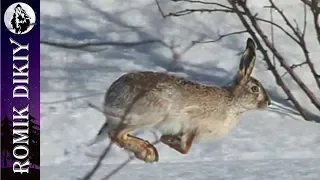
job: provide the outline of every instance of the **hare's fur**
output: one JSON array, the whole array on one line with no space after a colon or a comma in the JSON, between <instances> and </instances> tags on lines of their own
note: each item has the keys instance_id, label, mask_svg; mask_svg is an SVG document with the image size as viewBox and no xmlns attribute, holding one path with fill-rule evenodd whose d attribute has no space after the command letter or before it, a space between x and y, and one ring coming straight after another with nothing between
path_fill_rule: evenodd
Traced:
<instances>
[{"instance_id":1,"label":"hare's fur","mask_svg":"<svg viewBox=\"0 0 320 180\"><path fill-rule=\"evenodd\" d=\"M257 109L265 109L270 103L269 97L261 84L255 78L250 77L255 61L255 46L252 40L248 38L246 50L243 55L240 63L239 70L232 85L225 87L210 86L165 73L144 71L146 72L134 72L123 75L112 84L106 94L105 98L103 111L106 116L106 123L99 133L100 135L107 134L116 129L121 121L120 130L127 129L153 128L165 135L176 135L181 134L181 146L186 146L185 141L186 135L194 134L194 138L190 141L214 140L230 131L238 122L242 113L246 111Z\"/></svg>"}]
</instances>

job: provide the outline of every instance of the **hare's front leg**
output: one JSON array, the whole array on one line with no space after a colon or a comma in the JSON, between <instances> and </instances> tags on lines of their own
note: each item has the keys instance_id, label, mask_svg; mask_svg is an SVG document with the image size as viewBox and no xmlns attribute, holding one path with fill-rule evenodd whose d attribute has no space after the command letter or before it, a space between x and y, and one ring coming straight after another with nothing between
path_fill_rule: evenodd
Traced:
<instances>
[{"instance_id":1,"label":"hare's front leg","mask_svg":"<svg viewBox=\"0 0 320 180\"><path fill-rule=\"evenodd\" d=\"M170 147L183 154L187 154L190 151L194 137L195 137L195 133L184 133L186 134L168 135L162 135L160 139L161 142L168 145Z\"/></svg>"},{"instance_id":2,"label":"hare's front leg","mask_svg":"<svg viewBox=\"0 0 320 180\"><path fill-rule=\"evenodd\" d=\"M154 162L158 161L159 158L158 153L155 147L147 141L131 135L128 133L134 129L126 128L128 129L115 130L110 133L110 137L112 141L116 143L119 147L123 148L128 151L133 152L137 158L146 162Z\"/></svg>"}]
</instances>

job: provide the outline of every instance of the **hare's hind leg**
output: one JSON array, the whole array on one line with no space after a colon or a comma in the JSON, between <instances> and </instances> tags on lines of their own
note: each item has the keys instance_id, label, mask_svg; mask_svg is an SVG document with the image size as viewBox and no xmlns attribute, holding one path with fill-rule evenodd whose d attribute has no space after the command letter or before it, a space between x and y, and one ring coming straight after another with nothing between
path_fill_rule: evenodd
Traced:
<instances>
[{"instance_id":1,"label":"hare's hind leg","mask_svg":"<svg viewBox=\"0 0 320 180\"><path fill-rule=\"evenodd\" d=\"M129 133L133 130L135 130L132 128L123 128L125 129L116 130L112 130L114 131L110 132L110 136L113 142L115 142L119 147L123 148L128 151L133 152L137 158L146 162L154 162L158 161L159 156L158 155L157 149L151 144L147 141L131 135Z\"/></svg>"},{"instance_id":2,"label":"hare's hind leg","mask_svg":"<svg viewBox=\"0 0 320 180\"><path fill-rule=\"evenodd\" d=\"M195 137L195 133L184 133L186 134L168 135L162 135L160 139L161 142L165 144L179 152L183 154L187 154L190 151L194 137Z\"/></svg>"}]
</instances>

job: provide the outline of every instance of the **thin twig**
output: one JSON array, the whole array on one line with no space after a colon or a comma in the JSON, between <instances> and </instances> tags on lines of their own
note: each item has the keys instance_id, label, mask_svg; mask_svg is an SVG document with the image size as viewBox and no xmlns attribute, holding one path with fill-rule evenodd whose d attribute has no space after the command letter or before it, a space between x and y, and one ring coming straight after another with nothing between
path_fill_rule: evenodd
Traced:
<instances>
[{"instance_id":1,"label":"thin twig","mask_svg":"<svg viewBox=\"0 0 320 180\"><path fill-rule=\"evenodd\" d=\"M204 8L201 8L197 9L186 9L174 12L174 13L171 12L166 15L165 16L165 17L170 16L174 16L179 17L177 16L182 16L198 12L201 13L207 12L208 13L217 12L234 13L234 11L233 10L225 9L221 9L217 8L211 9Z\"/></svg>"},{"instance_id":2,"label":"thin twig","mask_svg":"<svg viewBox=\"0 0 320 180\"><path fill-rule=\"evenodd\" d=\"M162 9L159 4L158 0L155 0L160 13L163 18L165 18L169 16L176 17L182 16L188 14L190 14L196 12L201 12L201 9L189 9L181 11L176 12L172 12L168 14L164 14L163 10ZM256 17L257 20L262 22L271 24L275 26L281 30L293 40L298 43L300 42L287 31L281 26L275 23L268 20ZM234 9L230 8L232 7L225 6L228 10L229 11L230 9L230 13L234 13ZM240 11L240 13L245 15L245 12ZM208 12L211 12L209 11L211 10L207 9ZM184 13L180 14L178 14L182 12ZM211 4L215 4L216 3L211 3ZM217 3L217 4L222 5L218 3Z\"/></svg>"},{"instance_id":3,"label":"thin twig","mask_svg":"<svg viewBox=\"0 0 320 180\"><path fill-rule=\"evenodd\" d=\"M273 0L269 0L270 4L271 4L270 8L272 8L276 10L280 15L287 25L298 38L300 37L300 35L295 29L288 19L287 18L285 14L284 14L282 10L281 10L274 4Z\"/></svg>"},{"instance_id":4,"label":"thin twig","mask_svg":"<svg viewBox=\"0 0 320 180\"><path fill-rule=\"evenodd\" d=\"M298 67L300 67L308 63L306 61L298 64L294 64L289 67L293 69L292 70ZM283 77L288 74L288 71L287 71L280 77Z\"/></svg>"},{"instance_id":5,"label":"thin twig","mask_svg":"<svg viewBox=\"0 0 320 180\"><path fill-rule=\"evenodd\" d=\"M300 0L305 4L306 4L310 7L312 7L312 2L308 0Z\"/></svg>"},{"instance_id":6,"label":"thin twig","mask_svg":"<svg viewBox=\"0 0 320 180\"><path fill-rule=\"evenodd\" d=\"M58 42L54 42L45 40L41 40L40 43L42 44L59 47L61 48L74 49L81 49L93 46L115 46L130 47L134 46L143 45L154 43L159 43L167 47L169 46L164 42L161 40L150 40L131 42L121 42L103 41L96 42L78 43L74 43Z\"/></svg>"},{"instance_id":7,"label":"thin twig","mask_svg":"<svg viewBox=\"0 0 320 180\"><path fill-rule=\"evenodd\" d=\"M134 156L130 156L130 157L115 169L109 173L104 177L101 179L105 180L109 179L117 173L127 165L133 160L134 160L135 157Z\"/></svg>"},{"instance_id":8,"label":"thin twig","mask_svg":"<svg viewBox=\"0 0 320 180\"><path fill-rule=\"evenodd\" d=\"M302 39L303 38L305 37L307 22L307 15L306 6L308 5L304 4L304 23L302 35Z\"/></svg>"},{"instance_id":9,"label":"thin twig","mask_svg":"<svg viewBox=\"0 0 320 180\"><path fill-rule=\"evenodd\" d=\"M312 9L311 9L313 13L314 19L314 24L318 39L318 41L320 46L320 24L319 20L320 8L318 5L320 5L320 4L319 0L318 1L316 0L312 0Z\"/></svg>"},{"instance_id":10,"label":"thin twig","mask_svg":"<svg viewBox=\"0 0 320 180\"><path fill-rule=\"evenodd\" d=\"M300 67L308 63L306 62L301 62L303 63L295 64L291 65L290 67L293 69L297 67Z\"/></svg>"},{"instance_id":11,"label":"thin twig","mask_svg":"<svg viewBox=\"0 0 320 180\"><path fill-rule=\"evenodd\" d=\"M232 11L232 8L222 4L213 2L196 1L194 1L196 0L171 0L174 2L184 2L195 3L195 4L197 3L207 5L215 5L223 8L228 9L231 11ZM161 8L159 3L158 0L155 0L156 3L160 13L161 13L162 17L164 17L164 18L171 15L168 14L166 16L165 14ZM196 11L192 11L195 12L199 10L194 10ZM175 14L174 12L173 14Z\"/></svg>"},{"instance_id":12,"label":"thin twig","mask_svg":"<svg viewBox=\"0 0 320 180\"><path fill-rule=\"evenodd\" d=\"M300 0L304 3L309 6L311 11L313 15L314 25L315 30L317 34L317 38L320 46L320 28L319 19L320 9L320 5L319 7L320 3L319 0L314 0L310 1L306 0Z\"/></svg>"},{"instance_id":13,"label":"thin twig","mask_svg":"<svg viewBox=\"0 0 320 180\"><path fill-rule=\"evenodd\" d=\"M233 0L228 0L229 2L235 10L236 13L240 20L244 26L248 31L248 32L252 37L256 43L259 50L263 55L264 57L264 59L275 78L280 87L282 87L282 88L287 95L290 100L292 101L296 108L304 119L307 120L308 120L307 116L305 112L305 111L300 104L295 98L289 89L283 81L273 65L268 55L266 50L263 47L255 33L250 26L245 18L243 14L239 13L239 10ZM258 32L261 29L255 27L255 28ZM255 22L251 24L256 24L256 22ZM265 37L267 36L262 36Z\"/></svg>"},{"instance_id":14,"label":"thin twig","mask_svg":"<svg viewBox=\"0 0 320 180\"><path fill-rule=\"evenodd\" d=\"M233 10L232 7L229 7L220 3L212 2L197 1L195 0L171 0L174 2L184 2L195 3L195 4L197 3L207 5L214 5L222 7L228 9Z\"/></svg>"},{"instance_id":15,"label":"thin twig","mask_svg":"<svg viewBox=\"0 0 320 180\"><path fill-rule=\"evenodd\" d=\"M109 145L105 148L103 152L98 159L98 160L92 169L93 170L91 170L87 173L83 179L84 180L88 180L93 176L100 166L102 162L102 161L108 153L109 152L111 148L113 143L110 141Z\"/></svg>"},{"instance_id":16,"label":"thin twig","mask_svg":"<svg viewBox=\"0 0 320 180\"><path fill-rule=\"evenodd\" d=\"M134 156L130 156L130 157L116 168L109 173L104 177L103 176L102 180L107 180L109 179L117 173L127 165L133 160L136 158ZM160 141L158 140L152 143L150 144L154 145L158 144Z\"/></svg>"},{"instance_id":17,"label":"thin twig","mask_svg":"<svg viewBox=\"0 0 320 180\"><path fill-rule=\"evenodd\" d=\"M320 78L318 78L319 75L316 71L309 55L309 53L306 46L307 46L305 41L303 37L296 28L295 29L284 13L277 7L273 1L274 0L269 0L270 4L271 4L271 8L274 8L280 15L287 25L293 32L297 37L299 41L298 45L300 46L303 52L309 67L315 79L317 85L320 91ZM302 84L296 80L298 79L294 77L295 80L301 88L305 91L309 98L314 98L310 100L316 105L320 112L320 102L317 101L314 96L312 96L313 93L306 87L301 87ZM289 71L290 75L292 74Z\"/></svg>"},{"instance_id":18,"label":"thin twig","mask_svg":"<svg viewBox=\"0 0 320 180\"><path fill-rule=\"evenodd\" d=\"M155 0L156 3L159 11L162 17L165 18L166 16L162 10L159 4L158 0Z\"/></svg>"},{"instance_id":19,"label":"thin twig","mask_svg":"<svg viewBox=\"0 0 320 180\"><path fill-rule=\"evenodd\" d=\"M311 8L312 8L316 11L320 11L320 6L317 5L320 5L320 1L318 0L310 0L312 1L306 0L301 0L302 2L306 4Z\"/></svg>"},{"instance_id":20,"label":"thin twig","mask_svg":"<svg viewBox=\"0 0 320 180\"><path fill-rule=\"evenodd\" d=\"M246 33L249 31L245 30L240 30L242 31L238 31L224 34L220 35L219 36L219 37L213 40L201 41L192 41L192 43L211 43L216 42L224 38L225 37L238 34Z\"/></svg>"},{"instance_id":21,"label":"thin twig","mask_svg":"<svg viewBox=\"0 0 320 180\"><path fill-rule=\"evenodd\" d=\"M217 8L209 9L205 8L193 9L186 9L174 12L171 12L167 14L166 15L159 4L158 0L155 0L156 3L160 13L163 18L169 17L169 16L173 17L177 17L186 15L198 12L202 13L206 12L208 13L217 12L234 13L234 10L231 8L227 6L223 5L219 3L210 3L211 5L215 5L223 8ZM204 4L206 2L196 1L187 0L186 2L196 3L200 3ZM180 1L178 0L174 1L176 2ZM175 0L171 0L173 1ZM244 13L243 11L242 13Z\"/></svg>"},{"instance_id":22,"label":"thin twig","mask_svg":"<svg viewBox=\"0 0 320 180\"><path fill-rule=\"evenodd\" d=\"M310 100L317 108L320 112L320 103L317 99L314 94L305 84L296 73L295 74L287 63L283 56L278 52L278 50L273 47L271 43L268 39L266 34L265 34L257 23L254 16L248 8L248 7L244 5L240 6L243 8L251 22L253 26L260 36L264 42L266 46L270 49L277 58L279 61L282 67L284 67L292 77L297 83L299 86L306 94ZM306 61L308 62L310 59L307 58ZM272 3L272 0L268 0L271 1ZM307 54L306 52L305 55Z\"/></svg>"},{"instance_id":23,"label":"thin twig","mask_svg":"<svg viewBox=\"0 0 320 180\"><path fill-rule=\"evenodd\" d=\"M271 34L272 44L274 47L274 31L273 26L271 23L270 29L271 27ZM270 16L271 22L273 22L273 15L272 12L273 14L273 9L270 8ZM275 67L276 68L275 56L273 54L272 58L273 60L273 64Z\"/></svg>"}]
</instances>

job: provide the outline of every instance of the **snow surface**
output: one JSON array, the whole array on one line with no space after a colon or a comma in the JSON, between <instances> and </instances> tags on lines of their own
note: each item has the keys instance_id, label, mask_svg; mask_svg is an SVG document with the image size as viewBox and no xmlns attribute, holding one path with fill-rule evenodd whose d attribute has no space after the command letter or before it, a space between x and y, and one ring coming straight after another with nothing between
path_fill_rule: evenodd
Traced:
<instances>
[{"instance_id":1,"label":"snow surface","mask_svg":"<svg viewBox=\"0 0 320 180\"><path fill-rule=\"evenodd\" d=\"M286 101L284 93L276 84L272 75L259 54L253 76L260 80L270 94L275 106L267 111L254 111L243 114L239 123L230 133L215 142L206 144L194 144L189 154L182 155L162 144L156 144L160 157L159 163L154 164L146 164L138 160L133 160L111 179L195 179L282 179L318 179L320 175L320 124L303 121L291 104ZM104 94L113 81L126 72L145 70L162 71L171 63L172 52L160 44L149 44L132 47L116 47L106 46L93 48L94 52L61 48L41 44L41 179L52 180L80 178L92 168L101 152L108 145L109 140L91 147L84 146L94 137L104 121L103 114L87 107L87 101L101 106ZM81 43L92 41L108 41L129 42L153 39L161 39L168 43L173 42L181 46L176 48L177 52L183 51L194 40L205 40L216 39L218 35L244 29L235 14L214 13L192 14L184 17L162 19L154 0L41 0L41 40ZM178 69L175 74L208 84L222 85L230 82L235 74L238 66L237 53L243 51L248 33L228 37L216 43L199 44L182 54ZM298 63L304 61L300 48L275 28L275 41L281 53L285 55L290 63ZM129 157L128 153L113 145L112 150L103 161L101 168L93 179L101 179ZM290 77L286 75L284 79L292 91L308 111L311 118L319 118L319 112L313 106ZM276 2L290 16L290 20L295 19L302 26L303 9L298 0ZM306 37L311 56L315 61L316 69L320 69L320 53L312 23L307 26ZM320 100L320 93L306 65L295 70ZM270 17L269 10L262 7L269 4L266 0L256 1L250 0L250 8L262 17ZM159 1L165 13L180 10L191 6L185 3L174 3L167 1ZM155 140L152 132L139 132L139 136L151 141ZM279 17L274 14L274 20L285 25ZM260 24L269 33L270 25ZM308 17L310 23L312 19L309 13ZM280 72L284 71L278 66Z\"/></svg>"}]
</instances>

